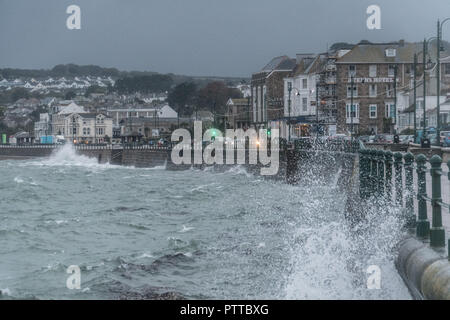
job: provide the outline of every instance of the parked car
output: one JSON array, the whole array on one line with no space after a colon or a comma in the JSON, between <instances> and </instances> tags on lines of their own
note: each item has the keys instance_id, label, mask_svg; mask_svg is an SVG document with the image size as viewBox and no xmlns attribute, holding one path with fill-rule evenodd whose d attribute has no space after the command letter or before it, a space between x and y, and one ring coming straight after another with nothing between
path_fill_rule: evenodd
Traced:
<instances>
[{"instance_id":1,"label":"parked car","mask_svg":"<svg viewBox=\"0 0 450 320\"><path fill-rule=\"evenodd\" d=\"M430 140L431 145L436 145L438 140L437 139L437 134L435 133L431 133L433 134L428 134L427 138Z\"/></svg>"},{"instance_id":2,"label":"parked car","mask_svg":"<svg viewBox=\"0 0 450 320\"><path fill-rule=\"evenodd\" d=\"M398 136L400 137L400 143L404 144L413 143L414 141L414 136L412 135L402 135Z\"/></svg>"},{"instance_id":3,"label":"parked car","mask_svg":"<svg viewBox=\"0 0 450 320\"><path fill-rule=\"evenodd\" d=\"M408 135L407 138L407 143L414 143L414 135Z\"/></svg>"},{"instance_id":4,"label":"parked car","mask_svg":"<svg viewBox=\"0 0 450 320\"><path fill-rule=\"evenodd\" d=\"M440 131L440 145L443 146L444 140L448 135L449 133L450 135L450 131Z\"/></svg>"},{"instance_id":5,"label":"parked car","mask_svg":"<svg viewBox=\"0 0 450 320\"><path fill-rule=\"evenodd\" d=\"M377 143L393 143L394 137L393 135L383 134L379 134L375 136L374 142Z\"/></svg>"},{"instance_id":6,"label":"parked car","mask_svg":"<svg viewBox=\"0 0 450 320\"><path fill-rule=\"evenodd\" d=\"M443 143L443 147L450 147L450 132L446 132L446 135L444 136Z\"/></svg>"},{"instance_id":7,"label":"parked car","mask_svg":"<svg viewBox=\"0 0 450 320\"><path fill-rule=\"evenodd\" d=\"M370 141L370 137L368 136L360 136L358 139L364 143L368 143Z\"/></svg>"}]
</instances>

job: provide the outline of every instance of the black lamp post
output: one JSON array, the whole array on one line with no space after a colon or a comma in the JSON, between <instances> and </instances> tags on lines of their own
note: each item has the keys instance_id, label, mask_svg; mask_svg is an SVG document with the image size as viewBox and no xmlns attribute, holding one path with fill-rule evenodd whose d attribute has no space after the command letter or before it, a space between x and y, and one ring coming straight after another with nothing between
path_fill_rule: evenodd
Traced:
<instances>
[{"instance_id":1,"label":"black lamp post","mask_svg":"<svg viewBox=\"0 0 450 320\"><path fill-rule=\"evenodd\" d=\"M289 95L288 102L288 140L290 143L291 139L291 127L290 129L291 123L291 101L292 83L290 82L288 82L288 91Z\"/></svg>"},{"instance_id":2,"label":"black lamp post","mask_svg":"<svg viewBox=\"0 0 450 320\"><path fill-rule=\"evenodd\" d=\"M446 18L448 19L444 19L441 23L438 19L437 26L437 61L436 59L437 66L436 70L437 84L437 125L436 131L437 135L437 143L439 147L440 145L440 124L441 126L440 119L440 57L441 45L440 45L442 34L442 28L445 22L449 21L450 19L450 18Z\"/></svg>"},{"instance_id":3,"label":"black lamp post","mask_svg":"<svg viewBox=\"0 0 450 320\"><path fill-rule=\"evenodd\" d=\"M429 58L427 63L426 59L428 52L428 42L436 38L432 37L428 39L428 40L424 39L423 44L422 58L423 70L423 136L422 140L426 138L426 87L426 71L430 70L431 69L433 65L431 59Z\"/></svg>"}]
</instances>

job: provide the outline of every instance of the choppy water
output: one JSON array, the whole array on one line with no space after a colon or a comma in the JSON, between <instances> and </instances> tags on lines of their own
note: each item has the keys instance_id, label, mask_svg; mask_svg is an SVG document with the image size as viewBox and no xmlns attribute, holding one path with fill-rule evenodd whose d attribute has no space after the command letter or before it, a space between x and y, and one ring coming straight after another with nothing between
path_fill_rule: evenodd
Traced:
<instances>
[{"instance_id":1,"label":"choppy water","mask_svg":"<svg viewBox=\"0 0 450 320\"><path fill-rule=\"evenodd\" d=\"M175 172L167 171L163 168L141 169L97 164L95 160L75 155L69 148L48 159L13 161L0 161L0 278L1 298L75 299L158 298L176 297L214 299L409 299L410 295L394 269L392 248L400 235L396 212L368 213L368 227L351 231L344 217L344 197L336 188L332 180L327 186L315 185L293 186L266 180L250 175L240 166L224 172L194 170ZM382 274L381 290L368 290L366 286L366 268L373 264L381 266ZM77 264L81 269L81 290L68 290L66 268Z\"/></svg>"}]
</instances>

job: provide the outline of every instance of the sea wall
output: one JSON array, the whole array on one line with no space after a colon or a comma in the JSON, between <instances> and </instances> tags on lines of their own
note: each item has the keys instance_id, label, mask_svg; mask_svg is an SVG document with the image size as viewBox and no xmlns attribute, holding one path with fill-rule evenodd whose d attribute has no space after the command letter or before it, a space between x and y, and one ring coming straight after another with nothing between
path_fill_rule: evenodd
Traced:
<instances>
[{"instance_id":1,"label":"sea wall","mask_svg":"<svg viewBox=\"0 0 450 320\"><path fill-rule=\"evenodd\" d=\"M171 151L165 150L161 150L141 149L143 150L135 149L123 149L121 164L125 166L131 166L143 168L144 167L153 167L160 166L166 164L169 159L170 162L170 157L169 152Z\"/></svg>"},{"instance_id":2,"label":"sea wall","mask_svg":"<svg viewBox=\"0 0 450 320\"><path fill-rule=\"evenodd\" d=\"M2 146L0 149L0 156L11 157L46 157L50 156L55 149L56 148L51 148L46 146L44 147L32 147L28 146L24 147L20 146Z\"/></svg>"},{"instance_id":3,"label":"sea wall","mask_svg":"<svg viewBox=\"0 0 450 320\"><path fill-rule=\"evenodd\" d=\"M340 170L339 185L347 184L353 167L354 155L350 154L303 150L284 150L279 152L279 162L277 174L265 176L265 178L285 181L292 184L301 183L312 176L317 180L327 181L330 177L334 177ZM165 165L168 170L185 170L193 167L202 169L210 165L200 164L195 165L187 164L175 165L172 160L172 150L165 148L159 148L144 146L137 146L132 148L116 149L109 146L86 146L82 145L75 148L77 154L97 159L99 163L106 163L143 168L160 166ZM0 145L0 158L16 158L47 157L63 146L36 145L32 146L10 146ZM249 164L249 150L245 151L245 162L242 166L250 173L260 175L263 167L258 160L256 164ZM213 165L216 170L228 170L235 165ZM237 163L238 153L240 151L235 150L233 163ZM226 150L224 150L223 161L227 159ZM193 150L190 155L192 164L194 159Z\"/></svg>"},{"instance_id":4,"label":"sea wall","mask_svg":"<svg viewBox=\"0 0 450 320\"><path fill-rule=\"evenodd\" d=\"M439 300L450 300L450 263L447 258L432 249L427 245L420 241L412 237L404 240L399 244L399 253L396 262L396 267L415 299Z\"/></svg>"},{"instance_id":5,"label":"sea wall","mask_svg":"<svg viewBox=\"0 0 450 320\"><path fill-rule=\"evenodd\" d=\"M17 159L24 158L45 157L49 157L61 147L34 145L36 146L4 146L0 147L0 157L7 158L13 158ZM97 158L99 163L106 163L110 162L111 158L111 149L105 148L88 148L81 148L76 150L77 154L83 155L92 158Z\"/></svg>"}]
</instances>

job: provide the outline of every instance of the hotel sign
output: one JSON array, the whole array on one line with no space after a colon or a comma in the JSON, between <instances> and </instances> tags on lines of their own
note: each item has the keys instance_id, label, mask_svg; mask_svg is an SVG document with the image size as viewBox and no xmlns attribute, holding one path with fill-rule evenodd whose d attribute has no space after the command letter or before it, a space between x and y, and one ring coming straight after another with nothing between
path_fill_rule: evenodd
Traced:
<instances>
[{"instance_id":1,"label":"hotel sign","mask_svg":"<svg viewBox=\"0 0 450 320\"><path fill-rule=\"evenodd\" d=\"M389 78L391 77L385 78L380 78L374 77L376 78L355 78L353 79L354 83L392 83L394 82L394 78ZM351 83L351 78L349 78L347 83ZM397 82L400 82L400 80L401 79L397 78Z\"/></svg>"}]
</instances>

